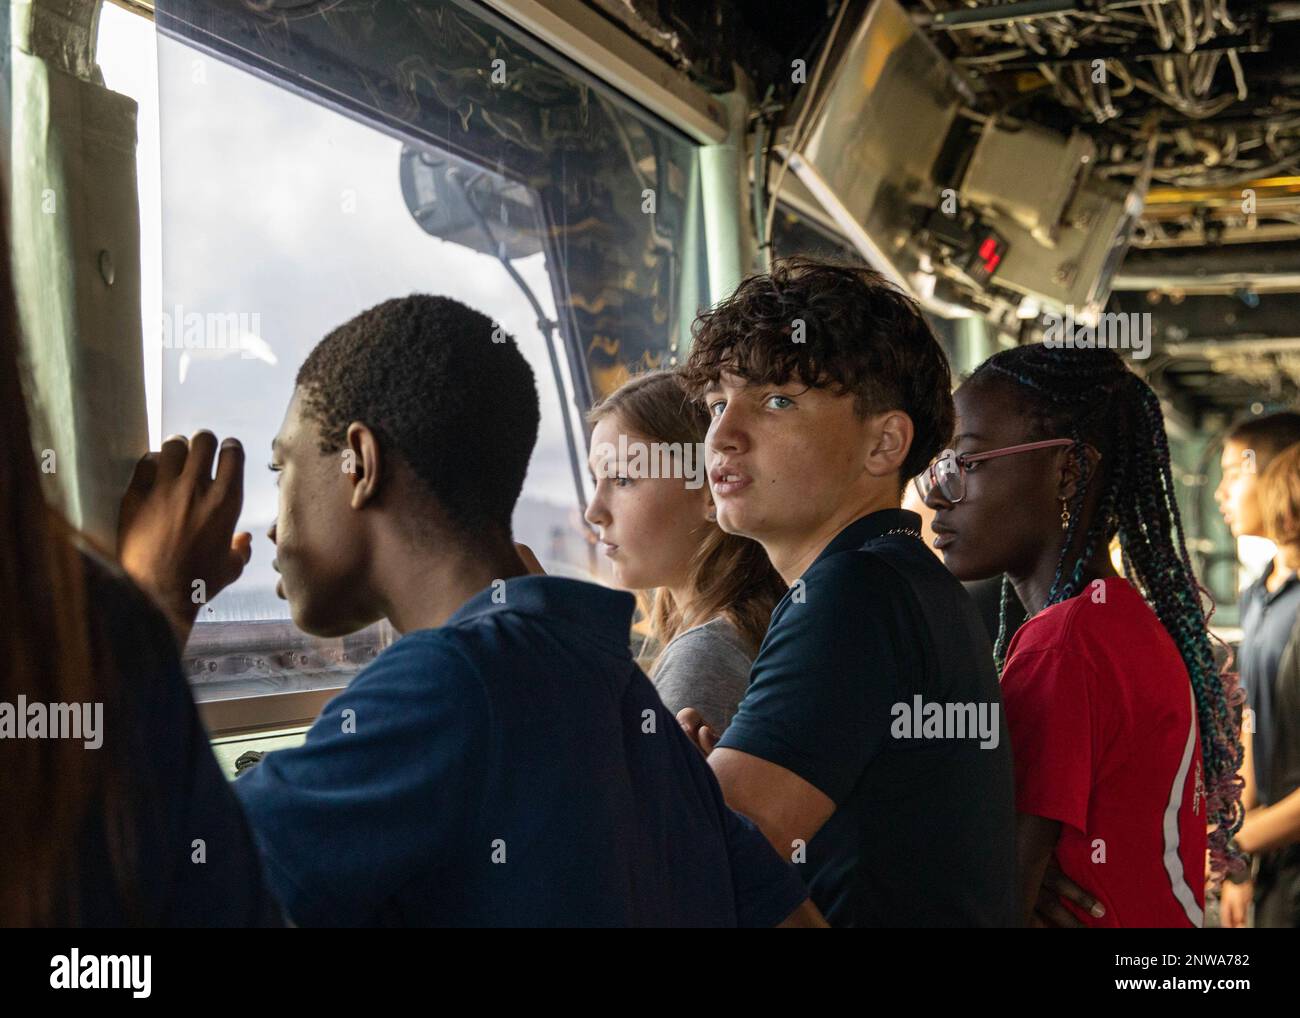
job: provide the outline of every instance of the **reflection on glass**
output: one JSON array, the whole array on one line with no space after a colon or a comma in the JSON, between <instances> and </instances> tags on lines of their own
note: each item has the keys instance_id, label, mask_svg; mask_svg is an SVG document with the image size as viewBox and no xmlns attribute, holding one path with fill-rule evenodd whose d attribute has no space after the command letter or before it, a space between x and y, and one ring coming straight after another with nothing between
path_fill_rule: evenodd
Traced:
<instances>
[{"instance_id":1,"label":"reflection on glass","mask_svg":"<svg viewBox=\"0 0 1300 1018\"><path fill-rule=\"evenodd\" d=\"M161 208L161 268L144 264L144 279L161 278L160 294L145 304L145 356L154 384L154 434L189 433L203 426L242 439L249 457L241 528L254 533L253 558L241 579L203 608L186 660L203 698L340 685L393 636L377 626L343 640L318 640L296 631L275 592L274 549L265 535L276 513L276 488L265 464L302 359L325 334L363 309L391 297L417 292L448 294L486 313L514 337L535 371L541 408L540 435L514 521L517 539L532 546L549 572L592 577L600 567L582 517L587 487L583 412L593 396L616 386L628 371L667 362L700 301L704 264L698 218L694 150L686 141L602 98L603 116L618 123L617 137L586 139L606 152L598 165L584 157L577 139L592 132L521 93L509 120L489 120L501 135L493 160L427 143L427 132L383 131L200 51L110 7L104 13L100 58L109 86L136 95L146 125L152 97L137 68L156 45L160 184L153 195L142 171L142 209ZM529 139L533 151L515 167L502 154L514 153L525 114L548 127ZM538 63L555 103L563 88L589 102L590 91Z\"/></svg>"}]
</instances>

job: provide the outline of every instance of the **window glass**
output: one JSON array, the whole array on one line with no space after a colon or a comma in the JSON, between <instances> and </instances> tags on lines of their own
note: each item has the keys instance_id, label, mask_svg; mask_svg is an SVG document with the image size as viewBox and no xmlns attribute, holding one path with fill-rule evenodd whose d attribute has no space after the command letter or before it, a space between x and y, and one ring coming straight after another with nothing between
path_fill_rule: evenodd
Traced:
<instances>
[{"instance_id":1,"label":"window glass","mask_svg":"<svg viewBox=\"0 0 1300 1018\"><path fill-rule=\"evenodd\" d=\"M581 518L588 491L583 410L630 371L664 362L702 299L703 261L694 148L675 132L521 49L504 49L521 86L493 115L477 75L448 75L432 92L471 120L477 136L443 120L437 126L456 135L454 146L427 128L428 104L396 123L388 106L346 110L286 83L294 57L280 49L278 68L229 58L108 5L101 20L100 61L108 85L140 101L144 290L144 346L154 438L206 428L242 439L249 459L242 527L254 533L253 559L241 579L203 607L186 658L199 695L208 699L340 684L393 637L379 626L342 640L318 640L296 631L276 594L268 529L275 517L276 489L265 463L303 358L328 331L381 300L420 291L450 295L489 315L516 338L536 375L542 417L539 437L515 520L516 538L532 546L549 572L590 577L602 568ZM346 77L349 33L330 27L332 67ZM230 7L231 32L258 15ZM159 222L159 249L150 253L150 210ZM472 27L472 16L448 4L447 17ZM409 6L380 4L394 18L410 16ZM158 177L148 174L149 145L156 144ZM443 39L445 63L457 62ZM400 24L387 37L401 43Z\"/></svg>"},{"instance_id":2,"label":"window glass","mask_svg":"<svg viewBox=\"0 0 1300 1018\"><path fill-rule=\"evenodd\" d=\"M859 265L865 264L860 254L847 239L829 230L811 217L800 212L793 206L783 202L778 202L772 227L772 249L776 257L788 257L796 255L827 258Z\"/></svg>"}]
</instances>

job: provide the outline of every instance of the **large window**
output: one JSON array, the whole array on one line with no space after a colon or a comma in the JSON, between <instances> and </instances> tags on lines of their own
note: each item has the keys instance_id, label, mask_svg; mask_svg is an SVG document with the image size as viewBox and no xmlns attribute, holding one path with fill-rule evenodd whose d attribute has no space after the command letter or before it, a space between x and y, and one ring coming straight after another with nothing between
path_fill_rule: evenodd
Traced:
<instances>
[{"instance_id":1,"label":"large window","mask_svg":"<svg viewBox=\"0 0 1300 1018\"><path fill-rule=\"evenodd\" d=\"M266 535L277 509L273 478L263 467L304 356L329 330L382 299L420 291L450 295L488 314L517 339L536 374L542 413L540 435L515 519L516 537L535 548L548 571L588 576L599 568L581 516L587 491L583 410L630 371L665 360L705 295L694 148L680 136L451 4L378 4L358 13L354 33L335 18L279 22L267 60L253 59L244 29L264 39L258 13L241 4L212 4L199 33L184 4L159 4L159 21L169 32L109 5L101 20L100 61L108 87L134 95L140 103L146 372L154 437L206 427L244 441L249 461L242 528L254 532L253 559L241 579L204 607L186 658L200 699L341 685L392 636L378 627L344 640L315 640L295 630L274 590L273 549ZM307 51L319 76L332 75L325 102L306 87L295 63ZM432 8L442 8L437 46L418 45ZM393 75L395 99L373 75L374 65ZM508 87L493 94L496 67Z\"/></svg>"}]
</instances>

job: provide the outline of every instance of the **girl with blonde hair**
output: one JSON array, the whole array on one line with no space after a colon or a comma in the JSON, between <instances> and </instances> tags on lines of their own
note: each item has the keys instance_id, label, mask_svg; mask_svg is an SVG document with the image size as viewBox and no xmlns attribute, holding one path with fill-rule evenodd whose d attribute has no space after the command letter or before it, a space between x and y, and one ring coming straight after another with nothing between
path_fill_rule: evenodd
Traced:
<instances>
[{"instance_id":1,"label":"girl with blonde hair","mask_svg":"<svg viewBox=\"0 0 1300 1018\"><path fill-rule=\"evenodd\" d=\"M587 417L593 426L589 463L597 488L586 514L611 562L617 586L641 593L652 635L661 648L649 671L661 699L674 713L692 706L717 733L728 725L748 685L749 670L785 586L757 542L721 531L715 520L703 451L710 418L704 408L690 400L675 371L657 371L634 376L595 406Z\"/></svg>"}]
</instances>

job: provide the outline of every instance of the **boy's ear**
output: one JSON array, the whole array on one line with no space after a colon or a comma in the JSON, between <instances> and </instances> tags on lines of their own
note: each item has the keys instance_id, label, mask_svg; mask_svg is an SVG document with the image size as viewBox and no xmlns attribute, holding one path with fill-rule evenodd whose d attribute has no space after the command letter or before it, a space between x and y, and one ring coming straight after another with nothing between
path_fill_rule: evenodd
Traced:
<instances>
[{"instance_id":1,"label":"boy's ear","mask_svg":"<svg viewBox=\"0 0 1300 1018\"><path fill-rule=\"evenodd\" d=\"M373 431L367 426L359 422L352 422L348 428L341 470L350 476L352 485L351 504L354 509L361 509L377 495L383 474L382 458L379 443Z\"/></svg>"},{"instance_id":2,"label":"boy's ear","mask_svg":"<svg viewBox=\"0 0 1300 1018\"><path fill-rule=\"evenodd\" d=\"M875 415L869 433L870 438L864 467L870 475L881 477L899 473L907 457L914 438L914 425L909 415L899 409Z\"/></svg>"}]
</instances>

